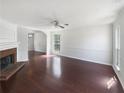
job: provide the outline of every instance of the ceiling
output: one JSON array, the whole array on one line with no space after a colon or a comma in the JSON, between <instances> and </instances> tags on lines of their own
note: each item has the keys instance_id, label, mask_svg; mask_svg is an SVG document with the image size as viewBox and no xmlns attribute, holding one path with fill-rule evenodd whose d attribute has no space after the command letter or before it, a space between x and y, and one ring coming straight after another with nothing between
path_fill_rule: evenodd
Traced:
<instances>
[{"instance_id":1,"label":"ceiling","mask_svg":"<svg viewBox=\"0 0 124 93\"><path fill-rule=\"evenodd\" d=\"M116 18L118 10L123 6L123 2L124 0L0 0L1 4L1 13L0 17L9 21L17 24L26 26L33 27L50 26L47 24L51 21L49 20L52 19L56 18L62 23L68 23L70 27L71 26L74 27L85 26L94 25L109 24L113 22Z\"/></svg>"}]
</instances>

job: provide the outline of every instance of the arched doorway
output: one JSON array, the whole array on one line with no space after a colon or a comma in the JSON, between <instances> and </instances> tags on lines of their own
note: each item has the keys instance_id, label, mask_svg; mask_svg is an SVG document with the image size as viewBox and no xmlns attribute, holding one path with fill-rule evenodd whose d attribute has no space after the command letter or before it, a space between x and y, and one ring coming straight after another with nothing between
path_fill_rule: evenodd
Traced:
<instances>
[{"instance_id":1,"label":"arched doorway","mask_svg":"<svg viewBox=\"0 0 124 93\"><path fill-rule=\"evenodd\" d=\"M40 31L34 31L30 33L28 33L28 45L29 57L33 56L37 53L39 53L42 54L40 53L46 54L47 48L47 37L45 33Z\"/></svg>"}]
</instances>

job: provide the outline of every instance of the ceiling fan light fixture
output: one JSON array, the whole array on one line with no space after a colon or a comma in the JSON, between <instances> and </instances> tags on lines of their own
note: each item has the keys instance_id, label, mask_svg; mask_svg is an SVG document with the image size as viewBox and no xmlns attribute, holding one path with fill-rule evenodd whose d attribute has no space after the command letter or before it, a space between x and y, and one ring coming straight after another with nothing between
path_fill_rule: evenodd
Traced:
<instances>
[{"instance_id":1,"label":"ceiling fan light fixture","mask_svg":"<svg viewBox=\"0 0 124 93\"><path fill-rule=\"evenodd\" d=\"M70 24L65 24L67 26Z\"/></svg>"}]
</instances>

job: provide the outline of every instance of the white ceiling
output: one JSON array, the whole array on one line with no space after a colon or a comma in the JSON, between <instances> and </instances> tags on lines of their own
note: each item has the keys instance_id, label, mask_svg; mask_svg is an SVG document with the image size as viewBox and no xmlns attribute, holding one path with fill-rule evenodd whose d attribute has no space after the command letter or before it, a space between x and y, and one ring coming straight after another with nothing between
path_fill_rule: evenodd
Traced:
<instances>
[{"instance_id":1,"label":"white ceiling","mask_svg":"<svg viewBox=\"0 0 124 93\"><path fill-rule=\"evenodd\" d=\"M48 24L50 20L47 19L51 18L49 19L53 19L56 17L62 23L67 23L74 27L82 26L95 25L104 24L108 24L112 23L115 19L118 11L123 5L123 2L124 0L0 0L1 2L1 17L5 19L14 23L32 27L39 27L40 25L44 25Z\"/></svg>"}]
</instances>

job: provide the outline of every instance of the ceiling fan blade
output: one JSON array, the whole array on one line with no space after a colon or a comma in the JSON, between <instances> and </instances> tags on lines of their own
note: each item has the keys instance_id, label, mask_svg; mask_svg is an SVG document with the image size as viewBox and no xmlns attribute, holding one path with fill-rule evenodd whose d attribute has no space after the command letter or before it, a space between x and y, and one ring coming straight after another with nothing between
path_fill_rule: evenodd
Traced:
<instances>
[{"instance_id":1,"label":"ceiling fan blade","mask_svg":"<svg viewBox=\"0 0 124 93\"><path fill-rule=\"evenodd\" d=\"M60 26L59 27L64 29L66 27L58 25L56 26Z\"/></svg>"},{"instance_id":2,"label":"ceiling fan blade","mask_svg":"<svg viewBox=\"0 0 124 93\"><path fill-rule=\"evenodd\" d=\"M63 24L67 26L70 24Z\"/></svg>"}]
</instances>

